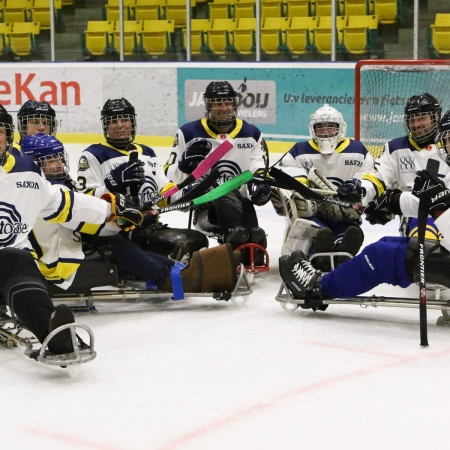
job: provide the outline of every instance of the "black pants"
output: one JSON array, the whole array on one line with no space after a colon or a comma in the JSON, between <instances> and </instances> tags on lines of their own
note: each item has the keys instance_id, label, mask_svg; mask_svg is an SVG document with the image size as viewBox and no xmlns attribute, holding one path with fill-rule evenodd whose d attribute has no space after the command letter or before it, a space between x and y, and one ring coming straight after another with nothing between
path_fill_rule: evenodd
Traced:
<instances>
[{"instance_id":1,"label":"black pants","mask_svg":"<svg viewBox=\"0 0 450 450\"><path fill-rule=\"evenodd\" d=\"M55 309L51 300L44 280L38 268L34 259L28 251L19 249L8 248L0 250L0 289L3 300L24 324L26 328L32 332L41 343L48 334L50 316Z\"/></svg>"}]
</instances>

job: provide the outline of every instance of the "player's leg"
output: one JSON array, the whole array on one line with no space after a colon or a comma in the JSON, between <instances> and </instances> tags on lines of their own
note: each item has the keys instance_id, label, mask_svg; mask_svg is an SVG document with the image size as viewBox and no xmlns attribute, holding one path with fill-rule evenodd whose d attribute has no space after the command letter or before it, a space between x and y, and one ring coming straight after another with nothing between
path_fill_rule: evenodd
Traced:
<instances>
[{"instance_id":1,"label":"player's leg","mask_svg":"<svg viewBox=\"0 0 450 450\"><path fill-rule=\"evenodd\" d=\"M45 340L49 332L61 325L74 322L73 314L66 305L60 305L55 309L48 293L46 285L33 257L25 250L8 248L0 250L0 287L3 299L14 314L18 317L28 330L32 332L41 343ZM56 335L49 343L48 347L51 352L57 354L67 353L73 351L70 330L64 330Z\"/></svg>"}]
</instances>

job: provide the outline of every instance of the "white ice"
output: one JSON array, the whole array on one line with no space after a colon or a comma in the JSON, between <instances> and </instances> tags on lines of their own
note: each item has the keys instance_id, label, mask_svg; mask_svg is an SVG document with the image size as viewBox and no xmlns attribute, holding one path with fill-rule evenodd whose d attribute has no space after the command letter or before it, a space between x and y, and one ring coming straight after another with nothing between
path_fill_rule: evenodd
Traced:
<instances>
[{"instance_id":1,"label":"white ice","mask_svg":"<svg viewBox=\"0 0 450 450\"><path fill-rule=\"evenodd\" d=\"M403 308L363 308L347 305L330 306L326 312L299 310L294 314L287 314L274 299L280 285L278 265L284 223L269 204L258 209L261 224L268 234L271 271L255 277L252 294L247 304L240 308L208 298L191 298L182 302L97 303L98 314L77 315L77 320L91 327L95 335L98 358L82 367L79 376L71 379L65 369L44 366L26 358L22 348L0 350L1 405L0 444L3 449L186 450L228 450L279 449L360 450L445 448L449 409L445 397L445 388L450 362L450 329L435 326L440 311L428 311L429 349L419 347L419 310ZM364 226L367 244L386 234L396 235L398 223L382 227ZM173 226L187 225L187 214L175 212L166 214L161 220ZM69 146L73 174L82 146ZM375 292L389 295L390 289L383 285ZM160 149L161 161L165 161L166 149ZM418 295L418 288L413 286L411 295Z\"/></svg>"}]
</instances>

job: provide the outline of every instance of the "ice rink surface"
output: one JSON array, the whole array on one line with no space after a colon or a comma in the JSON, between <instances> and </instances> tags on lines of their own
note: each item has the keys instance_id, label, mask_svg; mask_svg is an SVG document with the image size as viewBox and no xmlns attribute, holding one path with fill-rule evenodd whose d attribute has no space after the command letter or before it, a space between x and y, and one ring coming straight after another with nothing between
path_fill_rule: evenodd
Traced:
<instances>
[{"instance_id":1,"label":"ice rink surface","mask_svg":"<svg viewBox=\"0 0 450 450\"><path fill-rule=\"evenodd\" d=\"M291 449L360 450L443 448L450 409L445 396L445 387L450 368L450 329L435 326L440 311L428 310L429 349L419 347L419 310L403 308L363 308L349 305L331 305L325 313L299 309L295 314L287 314L274 298L279 288L278 262L285 219L277 216L270 204L257 209L261 225L268 234L271 271L255 277L252 296L243 307L206 298L191 298L181 302L121 303L97 303L98 314L77 315L76 320L93 328L98 356L94 361L82 366L79 376L71 379L66 370L36 363L23 355L23 348L9 349L0 348L0 368L2 413L0 440L2 448L15 449L172 450L176 449L215 450ZM397 235L397 222L381 227L364 225L366 244L388 234ZM173 226L187 226L187 214L174 212L161 216L163 222ZM71 158L71 173L75 172L79 153L83 146L67 145ZM375 291L379 294L391 294L389 288L382 286ZM160 150L161 160L165 161L167 150ZM418 296L418 286L409 291Z\"/></svg>"}]
</instances>

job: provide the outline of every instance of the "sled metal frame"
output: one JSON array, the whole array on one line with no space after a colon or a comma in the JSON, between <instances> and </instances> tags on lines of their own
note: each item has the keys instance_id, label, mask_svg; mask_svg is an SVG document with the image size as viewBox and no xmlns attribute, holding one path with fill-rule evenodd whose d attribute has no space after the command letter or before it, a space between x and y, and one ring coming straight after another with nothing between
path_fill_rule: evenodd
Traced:
<instances>
[{"instance_id":1,"label":"sled metal frame","mask_svg":"<svg viewBox=\"0 0 450 450\"><path fill-rule=\"evenodd\" d=\"M9 313L5 305L0 306L0 345L7 348L16 348L18 345L26 347L24 353L28 357L44 364L58 366L62 367L75 366L92 361L96 357L96 353L94 349L94 337L91 329L85 325L78 323L72 323L63 325L55 329L47 336L39 349L34 347L41 344L33 337L21 337L20 334L26 329L18 318L14 315ZM47 350L48 343L56 334L66 329L70 330L74 351L67 354L56 355ZM86 331L89 337L89 345L80 345L76 333L76 329L82 329Z\"/></svg>"},{"instance_id":2,"label":"sled metal frame","mask_svg":"<svg viewBox=\"0 0 450 450\"><path fill-rule=\"evenodd\" d=\"M127 280L121 280L117 287L96 288L87 294L75 294L65 293L57 294L52 296L52 301L77 302L84 302L83 306L70 306L74 312L97 312L95 305L95 301L116 302L133 302L150 301L160 299L173 299L173 293L162 291L145 289L145 282L141 281ZM191 297L211 297L218 301L231 301L235 306L239 307L244 305L253 291L251 287L245 270L242 263L239 269L238 280L232 292L213 292L187 293L184 299Z\"/></svg>"},{"instance_id":3,"label":"sled metal frame","mask_svg":"<svg viewBox=\"0 0 450 450\"><path fill-rule=\"evenodd\" d=\"M345 298L336 298L323 300L322 303L326 305L340 304L344 305L356 305L362 308L373 307L391 307L418 308L420 304L420 299L414 299L392 297L371 295L373 296L361 296ZM287 287L283 281L275 298L281 305L284 310L289 313L295 313L298 307L305 304L304 299L295 299ZM431 300L427 299L427 309L431 309L440 310L443 315L437 319L436 325L450 327L450 317L448 312L450 311L450 300L438 300L440 299ZM439 297L439 287L436 290L436 297Z\"/></svg>"},{"instance_id":4,"label":"sled metal frame","mask_svg":"<svg viewBox=\"0 0 450 450\"><path fill-rule=\"evenodd\" d=\"M341 304L346 305L356 305L362 308L375 307L390 307L419 308L420 304L419 297L413 299L397 297L370 295L372 296L360 296L344 298L339 298L327 299L322 301L323 305ZM437 320L436 325L450 327L450 300L440 300L440 293L442 289L446 289L446 286L427 284L427 291L435 291L435 299L427 299L427 309L441 310L442 314ZM305 304L304 299L295 299L283 281L282 281L275 299L279 302L284 310L289 313L295 313L300 306ZM317 257L329 256L332 270L335 268L334 259L337 256L344 256L353 257L350 253L334 252L332 253L319 253L311 255L308 261L312 261Z\"/></svg>"}]
</instances>

